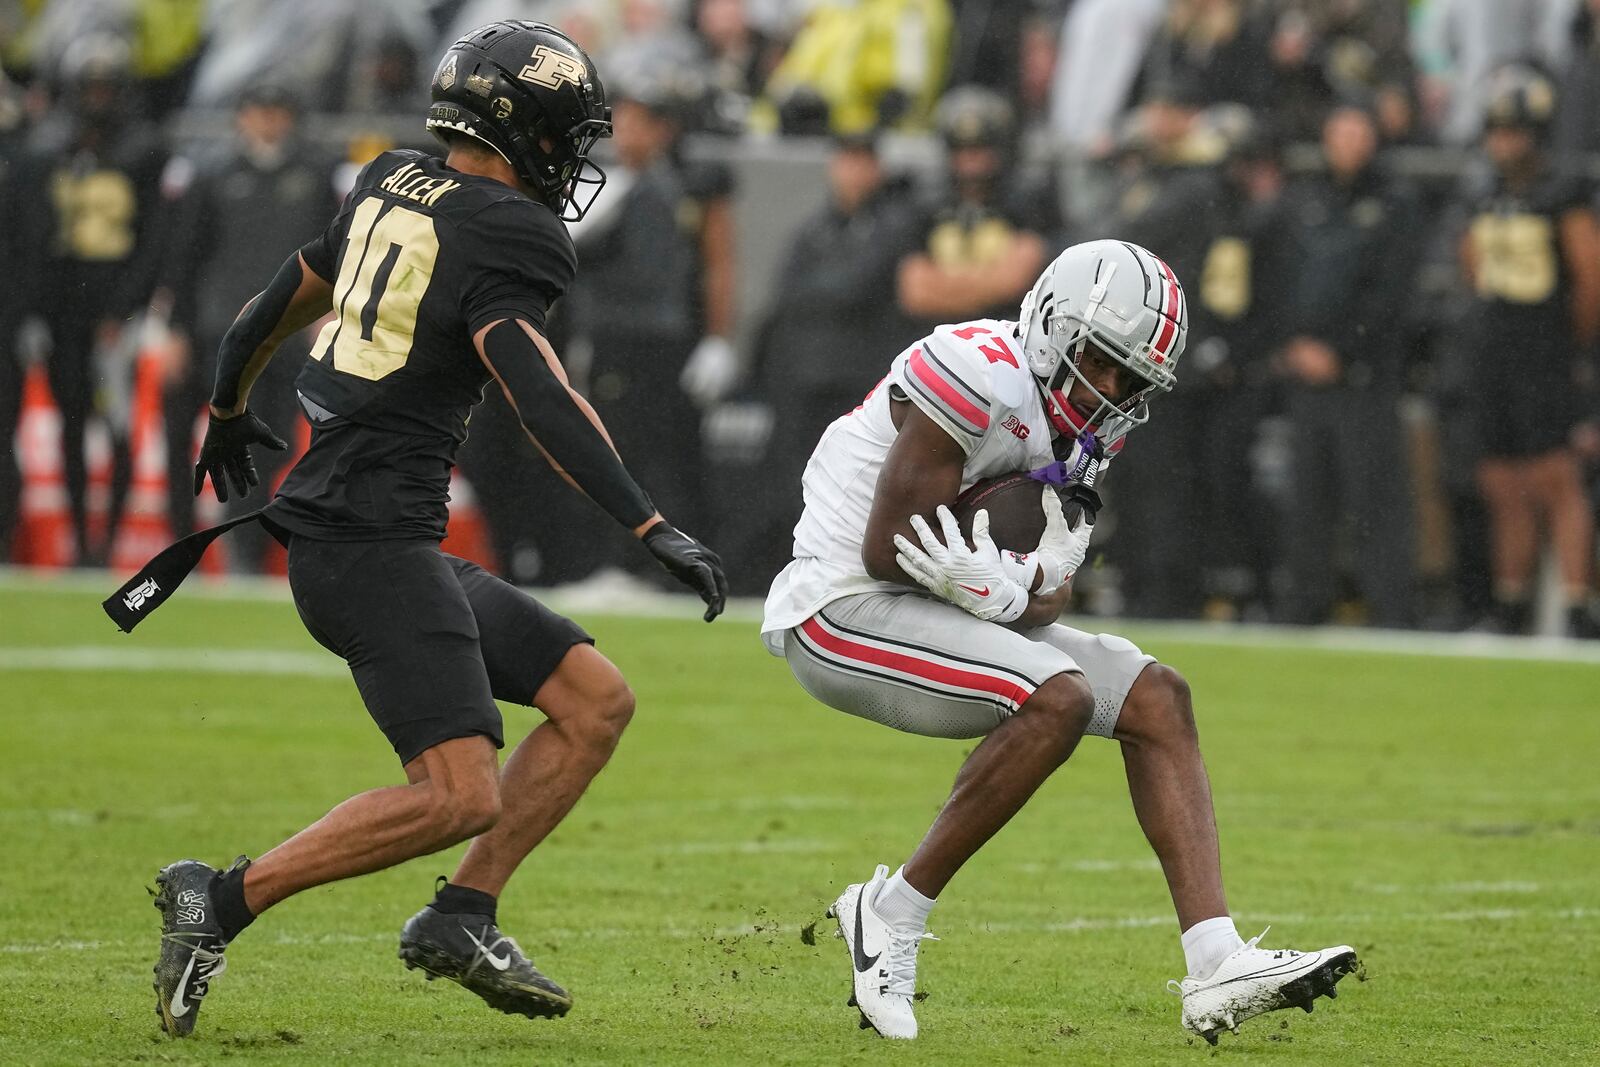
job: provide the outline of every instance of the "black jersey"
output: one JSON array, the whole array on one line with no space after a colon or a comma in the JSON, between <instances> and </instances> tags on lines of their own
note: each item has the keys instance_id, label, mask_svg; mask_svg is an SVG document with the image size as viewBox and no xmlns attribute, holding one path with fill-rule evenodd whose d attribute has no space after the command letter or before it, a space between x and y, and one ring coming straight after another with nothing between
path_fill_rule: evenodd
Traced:
<instances>
[{"instance_id":1,"label":"black jersey","mask_svg":"<svg viewBox=\"0 0 1600 1067\"><path fill-rule=\"evenodd\" d=\"M322 330L295 385L314 432L309 450L291 471L266 513L273 521L295 533L324 540L444 538L450 474L470 413L491 377L473 349L472 336L498 319L521 318L542 331L548 309L575 277L576 259L566 228L549 208L492 179L460 173L420 151L392 151L369 163L326 233L301 250L309 268L333 284L333 320Z\"/></svg>"},{"instance_id":2,"label":"black jersey","mask_svg":"<svg viewBox=\"0 0 1600 1067\"><path fill-rule=\"evenodd\" d=\"M1570 277L1562 250L1560 231L1562 217L1571 210L1589 207L1591 190L1585 180L1549 171L1524 187L1514 189L1497 176L1480 179L1468 191L1469 235L1476 257L1476 284L1480 328L1500 343L1512 342L1566 350L1571 348Z\"/></svg>"},{"instance_id":3,"label":"black jersey","mask_svg":"<svg viewBox=\"0 0 1600 1067\"><path fill-rule=\"evenodd\" d=\"M1560 223L1569 211L1590 208L1588 182L1548 170L1526 186L1511 187L1496 175L1486 175L1467 189L1468 237L1474 251L1476 302L1466 338L1471 404L1478 420L1480 446L1491 456L1535 455L1564 445L1571 427L1583 418L1580 393L1575 389L1574 364L1578 354L1573 330L1570 269L1561 245Z\"/></svg>"}]
</instances>

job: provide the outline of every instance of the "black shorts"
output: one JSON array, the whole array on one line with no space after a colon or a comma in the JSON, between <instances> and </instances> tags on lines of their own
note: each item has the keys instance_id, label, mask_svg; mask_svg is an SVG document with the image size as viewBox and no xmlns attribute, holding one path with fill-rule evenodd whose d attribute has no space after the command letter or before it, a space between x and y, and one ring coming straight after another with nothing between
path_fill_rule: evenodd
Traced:
<instances>
[{"instance_id":1,"label":"black shorts","mask_svg":"<svg viewBox=\"0 0 1600 1067\"><path fill-rule=\"evenodd\" d=\"M432 746L457 737L483 735L503 747L503 723L494 699L530 706L536 693L573 646L594 641L581 627L471 562L443 553L436 542L425 540L334 542L293 536L288 549L288 574L295 605L308 631L322 645L346 660L366 706L404 765Z\"/></svg>"}]
</instances>

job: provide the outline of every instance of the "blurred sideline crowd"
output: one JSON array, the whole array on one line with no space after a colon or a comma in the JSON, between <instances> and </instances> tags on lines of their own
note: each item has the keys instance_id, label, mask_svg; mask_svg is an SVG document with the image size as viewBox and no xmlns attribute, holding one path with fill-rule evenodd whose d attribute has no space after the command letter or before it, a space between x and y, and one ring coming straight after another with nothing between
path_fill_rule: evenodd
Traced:
<instances>
[{"instance_id":1,"label":"blurred sideline crowd","mask_svg":"<svg viewBox=\"0 0 1600 1067\"><path fill-rule=\"evenodd\" d=\"M1569 636L1600 637L1594 582L1600 429L1594 362L1600 334L1600 0L89 0L0 0L0 440L0 559L99 566L146 553L220 514L193 496L192 461L221 334L281 261L325 226L360 164L393 143L430 147L419 131L434 59L465 29L502 17L555 22L594 54L616 109L607 190L574 232L581 274L551 322L552 338L662 512L719 548L738 592L758 596L788 555L804 461L829 422L859 404L897 352L939 321L1014 317L1036 274L1066 243L1111 235L1146 245L1167 260L1187 287L1192 324L1178 380L1107 473L1106 506L1077 596L1086 613L1529 632L1538 606ZM650 582L649 562L536 460L510 413L491 402L474 415L457 500L483 522L472 551L517 580ZM300 423L292 382L310 337L289 342L252 392L252 407L282 433ZM747 228L774 225L787 201L804 204L753 280ZM275 548L264 540L231 545L231 569L272 570ZM44 546L33 472L60 500L60 526ZM155 543L126 549L129 528L159 520ZM270 485L294 454L259 458ZM55 414L48 436L33 428L44 396Z\"/></svg>"}]
</instances>

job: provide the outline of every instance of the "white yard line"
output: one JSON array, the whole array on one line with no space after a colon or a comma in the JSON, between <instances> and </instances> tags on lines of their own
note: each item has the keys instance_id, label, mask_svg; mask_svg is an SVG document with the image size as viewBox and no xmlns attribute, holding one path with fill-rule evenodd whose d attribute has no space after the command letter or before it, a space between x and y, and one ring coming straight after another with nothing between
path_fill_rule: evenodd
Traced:
<instances>
[{"instance_id":1,"label":"white yard line","mask_svg":"<svg viewBox=\"0 0 1600 1067\"><path fill-rule=\"evenodd\" d=\"M1553 638L1525 638L1478 634L1446 634L1336 627L1305 628L1260 624L1222 624L1184 621L1158 622L1068 617L1086 630L1134 634L1142 644L1155 647L1167 642L1234 647L1307 649L1349 653L1600 664L1600 642L1584 642ZM648 593L606 597L558 588L529 590L555 609L581 616L698 619L703 606L689 594ZM104 570L42 573L14 567L0 567L0 592L11 590L80 596L88 592L104 597L114 590L122 579ZM286 601L289 597L287 586L281 579L240 577L209 579L202 576L187 581L180 596L226 601ZM746 623L760 622L762 603L758 598L735 598L729 601L726 621Z\"/></svg>"},{"instance_id":2,"label":"white yard line","mask_svg":"<svg viewBox=\"0 0 1600 1067\"><path fill-rule=\"evenodd\" d=\"M81 645L77 646L11 647L0 646L0 671L123 672L167 672L183 674L259 674L307 677L348 677L348 667L332 654L259 649L170 648L127 646Z\"/></svg>"},{"instance_id":3,"label":"white yard line","mask_svg":"<svg viewBox=\"0 0 1600 1067\"><path fill-rule=\"evenodd\" d=\"M1573 907L1569 908L1498 908L1473 910L1337 914L1252 914L1237 918L1242 926L1318 923L1351 927L1400 922L1428 925L1439 923L1508 923L1545 920L1600 921L1600 908ZM709 939L771 934L797 936L803 927L795 924L764 923L711 927L650 927L538 928L527 943L552 940ZM1159 915L1082 918L1046 922L984 923L965 928L961 934L1054 934L1162 927L1175 923L1172 914ZM153 938L121 939L97 941L72 940L0 943L0 955L29 955L59 952L95 952L110 949L149 948ZM391 932L367 934L279 935L250 940L285 946L388 943L396 936ZM816 926L819 937L831 934L825 921Z\"/></svg>"}]
</instances>

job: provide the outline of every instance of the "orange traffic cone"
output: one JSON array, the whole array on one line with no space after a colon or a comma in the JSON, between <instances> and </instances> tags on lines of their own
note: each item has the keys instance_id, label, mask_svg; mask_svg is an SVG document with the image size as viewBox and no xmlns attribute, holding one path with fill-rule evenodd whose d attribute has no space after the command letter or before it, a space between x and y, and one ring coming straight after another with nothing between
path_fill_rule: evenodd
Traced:
<instances>
[{"instance_id":1,"label":"orange traffic cone","mask_svg":"<svg viewBox=\"0 0 1600 1067\"><path fill-rule=\"evenodd\" d=\"M35 364L26 373L16 438L17 457L22 481L18 520L13 543L13 562L40 567L62 567L71 563L75 555L75 540L61 462L61 418L52 398L44 366Z\"/></svg>"},{"instance_id":2,"label":"orange traffic cone","mask_svg":"<svg viewBox=\"0 0 1600 1067\"><path fill-rule=\"evenodd\" d=\"M459 472L453 472L449 492L449 516L446 537L442 545L444 551L477 563L493 573L497 573L497 563L487 525L470 484Z\"/></svg>"}]
</instances>

